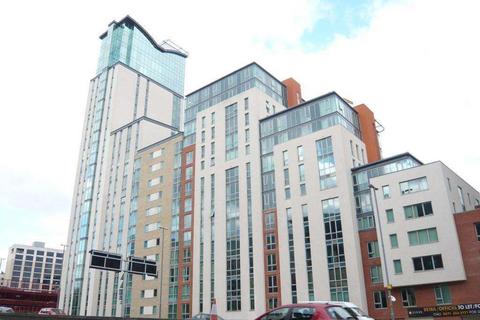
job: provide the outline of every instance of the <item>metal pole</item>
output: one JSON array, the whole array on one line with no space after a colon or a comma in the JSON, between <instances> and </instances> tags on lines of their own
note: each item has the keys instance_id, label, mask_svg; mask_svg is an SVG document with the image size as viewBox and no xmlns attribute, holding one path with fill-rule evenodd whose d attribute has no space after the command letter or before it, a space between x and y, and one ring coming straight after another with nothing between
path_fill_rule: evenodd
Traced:
<instances>
[{"instance_id":1,"label":"metal pole","mask_svg":"<svg viewBox=\"0 0 480 320\"><path fill-rule=\"evenodd\" d=\"M369 188L372 189L374 196L375 205L377 214L378 225L378 229L380 234L380 241L382 249L383 259L382 264L384 265L387 284L387 291L390 309L390 318L391 320L395 320L395 316L394 312L392 296L392 290L391 292L392 287L390 283L388 269L388 265L386 261L385 248L383 239L382 226L380 220L380 214L378 210L378 203L376 194L377 188L371 184L369 184ZM375 216L375 209L374 212L374 218Z\"/></svg>"},{"instance_id":2,"label":"metal pole","mask_svg":"<svg viewBox=\"0 0 480 320\"><path fill-rule=\"evenodd\" d=\"M162 235L161 250L159 266L157 272L159 275L160 279L159 298L159 319L162 319L161 315L162 305L162 299L163 279L163 263L164 243L164 236L165 230L169 229L162 226L159 227L162 231Z\"/></svg>"}]
</instances>

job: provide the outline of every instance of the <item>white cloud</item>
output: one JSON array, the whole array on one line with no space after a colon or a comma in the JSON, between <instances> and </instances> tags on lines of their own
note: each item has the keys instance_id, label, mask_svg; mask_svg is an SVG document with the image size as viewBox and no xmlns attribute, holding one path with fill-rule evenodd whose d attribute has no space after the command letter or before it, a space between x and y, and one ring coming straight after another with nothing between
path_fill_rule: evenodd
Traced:
<instances>
[{"instance_id":1,"label":"white cloud","mask_svg":"<svg viewBox=\"0 0 480 320\"><path fill-rule=\"evenodd\" d=\"M281 79L292 76L302 83L305 97L311 98L332 90L356 102L369 104L386 129L382 137L385 156L409 150L424 161L442 160L474 186L480 189L480 152L477 146L479 110L478 99L480 64L480 20L477 16L480 6L479 1L403 1L391 2L373 1L365 15L371 17L371 24L355 32L349 38L338 34L334 41L318 50L304 50L300 40L304 32L311 30L318 19L331 19L331 8L327 2L306 0L290 1L174 1L169 3L154 1L90 1L74 2L52 1L1 2L2 48L0 52L2 125L0 131L2 180L19 172L33 181L43 181L55 191L44 195L54 201L72 193L89 80L94 76L99 46L98 36L106 29L109 22L129 14L146 28L158 41L170 38L189 51L186 85L187 93L254 60ZM53 214L69 216L70 207L62 199L62 209ZM15 192L20 199L29 193L18 187ZM2 218L15 219L9 212L0 212ZM7 241L0 233L0 242ZM33 183L34 188L43 188Z\"/></svg>"}]
</instances>

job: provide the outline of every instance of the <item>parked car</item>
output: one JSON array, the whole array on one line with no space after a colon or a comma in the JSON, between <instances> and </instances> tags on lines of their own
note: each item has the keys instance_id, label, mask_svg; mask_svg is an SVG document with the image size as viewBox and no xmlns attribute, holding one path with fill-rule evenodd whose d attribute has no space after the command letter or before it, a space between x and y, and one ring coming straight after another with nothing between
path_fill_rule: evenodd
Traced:
<instances>
[{"instance_id":1,"label":"parked car","mask_svg":"<svg viewBox=\"0 0 480 320\"><path fill-rule=\"evenodd\" d=\"M281 306L266 313L255 319L256 320L293 320L297 319L302 320L343 320L358 319L341 306L327 303L307 302L309 303L300 303Z\"/></svg>"},{"instance_id":2,"label":"parked car","mask_svg":"<svg viewBox=\"0 0 480 320\"><path fill-rule=\"evenodd\" d=\"M43 308L37 313L40 315L65 315L64 311L60 309L56 308Z\"/></svg>"},{"instance_id":3,"label":"parked car","mask_svg":"<svg viewBox=\"0 0 480 320\"><path fill-rule=\"evenodd\" d=\"M371 317L359 307L353 303L349 302L337 301L314 301L312 302L319 303L325 303L337 305L341 306L345 309L353 316L360 320L373 320L375 319Z\"/></svg>"},{"instance_id":4,"label":"parked car","mask_svg":"<svg viewBox=\"0 0 480 320\"><path fill-rule=\"evenodd\" d=\"M1 306L0 307L0 313L15 313L13 309L9 307Z\"/></svg>"},{"instance_id":5,"label":"parked car","mask_svg":"<svg viewBox=\"0 0 480 320\"><path fill-rule=\"evenodd\" d=\"M211 315L206 313L199 313L192 317L191 320L210 320ZM216 315L217 320L223 320L223 318L217 315L217 317Z\"/></svg>"}]
</instances>

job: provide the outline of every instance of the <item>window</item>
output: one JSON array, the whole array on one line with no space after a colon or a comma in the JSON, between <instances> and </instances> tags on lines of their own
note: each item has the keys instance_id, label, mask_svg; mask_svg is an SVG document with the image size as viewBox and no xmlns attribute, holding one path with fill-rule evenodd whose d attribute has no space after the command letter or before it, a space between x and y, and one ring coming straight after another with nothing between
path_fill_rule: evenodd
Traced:
<instances>
[{"instance_id":1,"label":"window","mask_svg":"<svg viewBox=\"0 0 480 320\"><path fill-rule=\"evenodd\" d=\"M380 309L387 308L387 299L385 291L375 291L374 294L374 305L375 309Z\"/></svg>"},{"instance_id":2,"label":"window","mask_svg":"<svg viewBox=\"0 0 480 320\"><path fill-rule=\"evenodd\" d=\"M303 162L304 160L304 151L303 146L298 146L297 149L297 154L298 160L299 162Z\"/></svg>"},{"instance_id":3,"label":"window","mask_svg":"<svg viewBox=\"0 0 480 320\"><path fill-rule=\"evenodd\" d=\"M144 248L150 248L160 245L160 239L158 238L154 239L146 240L144 242Z\"/></svg>"},{"instance_id":4,"label":"window","mask_svg":"<svg viewBox=\"0 0 480 320\"><path fill-rule=\"evenodd\" d=\"M245 154L248 155L250 154L250 145L248 144L246 145L245 146Z\"/></svg>"},{"instance_id":5,"label":"window","mask_svg":"<svg viewBox=\"0 0 480 320\"><path fill-rule=\"evenodd\" d=\"M187 167L185 171L185 180L189 180L192 179L193 173L193 168L191 167Z\"/></svg>"},{"instance_id":6,"label":"window","mask_svg":"<svg viewBox=\"0 0 480 320\"><path fill-rule=\"evenodd\" d=\"M402 267L401 260L393 260L394 266L394 270L395 274L401 274L403 272Z\"/></svg>"},{"instance_id":7,"label":"window","mask_svg":"<svg viewBox=\"0 0 480 320\"><path fill-rule=\"evenodd\" d=\"M299 180L300 182L304 182L305 180L305 171L304 164L300 164L298 167L299 171Z\"/></svg>"},{"instance_id":8,"label":"window","mask_svg":"<svg viewBox=\"0 0 480 320\"><path fill-rule=\"evenodd\" d=\"M433 215L433 211L432 204L431 202L423 202L425 203L420 203L404 207L405 218L408 219L413 219L422 217L430 215Z\"/></svg>"},{"instance_id":9,"label":"window","mask_svg":"<svg viewBox=\"0 0 480 320\"><path fill-rule=\"evenodd\" d=\"M390 198L390 189L389 185L386 185L382 187L383 192L383 196L385 200L386 199Z\"/></svg>"},{"instance_id":10,"label":"window","mask_svg":"<svg viewBox=\"0 0 480 320\"><path fill-rule=\"evenodd\" d=\"M215 153L215 142L211 142L211 147L210 151L211 155L214 155Z\"/></svg>"},{"instance_id":11,"label":"window","mask_svg":"<svg viewBox=\"0 0 480 320\"><path fill-rule=\"evenodd\" d=\"M186 163L187 165L193 163L193 151L189 152L186 155Z\"/></svg>"},{"instance_id":12,"label":"window","mask_svg":"<svg viewBox=\"0 0 480 320\"><path fill-rule=\"evenodd\" d=\"M379 250L378 241L367 242L368 256L368 258L378 258L379 256Z\"/></svg>"},{"instance_id":13,"label":"window","mask_svg":"<svg viewBox=\"0 0 480 320\"><path fill-rule=\"evenodd\" d=\"M187 182L185 185L185 196L190 196L192 193L192 182Z\"/></svg>"},{"instance_id":14,"label":"window","mask_svg":"<svg viewBox=\"0 0 480 320\"><path fill-rule=\"evenodd\" d=\"M249 98L247 97L245 98L244 99L244 110L247 111L249 110Z\"/></svg>"},{"instance_id":15,"label":"window","mask_svg":"<svg viewBox=\"0 0 480 320\"><path fill-rule=\"evenodd\" d=\"M157 171L161 169L162 168L163 168L164 161L163 163L163 161L158 163L157 163L150 166L151 172Z\"/></svg>"},{"instance_id":16,"label":"window","mask_svg":"<svg viewBox=\"0 0 480 320\"><path fill-rule=\"evenodd\" d=\"M186 215L184 215L184 229L188 229L191 228L192 219L192 215L190 214Z\"/></svg>"},{"instance_id":17,"label":"window","mask_svg":"<svg viewBox=\"0 0 480 320\"><path fill-rule=\"evenodd\" d=\"M286 149L284 152L283 150L283 164L284 166L288 166L289 163L288 152Z\"/></svg>"},{"instance_id":18,"label":"window","mask_svg":"<svg viewBox=\"0 0 480 320\"><path fill-rule=\"evenodd\" d=\"M277 269L276 259L276 255L274 254L268 254L267 257L267 271L276 271Z\"/></svg>"},{"instance_id":19,"label":"window","mask_svg":"<svg viewBox=\"0 0 480 320\"><path fill-rule=\"evenodd\" d=\"M351 314L345 308L334 306L326 308L326 311L329 316L330 319L351 319L353 318Z\"/></svg>"},{"instance_id":20,"label":"window","mask_svg":"<svg viewBox=\"0 0 480 320\"><path fill-rule=\"evenodd\" d=\"M160 224L159 222L155 222L155 223L146 224L144 227L144 232L149 232L157 230L160 228Z\"/></svg>"},{"instance_id":21,"label":"window","mask_svg":"<svg viewBox=\"0 0 480 320\"><path fill-rule=\"evenodd\" d=\"M275 225L276 225L275 221L275 217L274 213L269 213L265 214L265 228L267 231L271 231L271 230L275 229ZM289 208L286 210L290 209L291 211L291 208Z\"/></svg>"},{"instance_id":22,"label":"window","mask_svg":"<svg viewBox=\"0 0 480 320\"><path fill-rule=\"evenodd\" d=\"M188 212L192 211L192 198L186 198L184 202L184 206L185 212Z\"/></svg>"},{"instance_id":23,"label":"window","mask_svg":"<svg viewBox=\"0 0 480 320\"><path fill-rule=\"evenodd\" d=\"M289 185L289 169L287 168L285 168L283 172L284 172L284 185L287 186Z\"/></svg>"},{"instance_id":24,"label":"window","mask_svg":"<svg viewBox=\"0 0 480 320\"><path fill-rule=\"evenodd\" d=\"M382 271L381 266L377 265L378 266L371 266L370 268L370 272L371 282L374 283L380 283L383 281L382 276Z\"/></svg>"},{"instance_id":25,"label":"window","mask_svg":"<svg viewBox=\"0 0 480 320\"><path fill-rule=\"evenodd\" d=\"M397 248L398 248L398 241L397 234L391 234L389 235L390 239L391 247L392 249Z\"/></svg>"},{"instance_id":26,"label":"window","mask_svg":"<svg viewBox=\"0 0 480 320\"><path fill-rule=\"evenodd\" d=\"M162 209L162 207L160 206L155 206L157 207L153 207L146 210L146 216L149 216L161 213Z\"/></svg>"},{"instance_id":27,"label":"window","mask_svg":"<svg viewBox=\"0 0 480 320\"><path fill-rule=\"evenodd\" d=\"M415 272L416 271L421 271L432 270L440 268L443 268L443 262L442 257L439 253L438 255L433 255L417 257L412 258L413 263Z\"/></svg>"},{"instance_id":28,"label":"window","mask_svg":"<svg viewBox=\"0 0 480 320\"><path fill-rule=\"evenodd\" d=\"M205 146L201 146L201 158L203 159L205 156Z\"/></svg>"},{"instance_id":29,"label":"window","mask_svg":"<svg viewBox=\"0 0 480 320\"><path fill-rule=\"evenodd\" d=\"M205 162L203 159L200 164L201 164L200 167L201 170L205 169Z\"/></svg>"},{"instance_id":30,"label":"window","mask_svg":"<svg viewBox=\"0 0 480 320\"><path fill-rule=\"evenodd\" d=\"M163 149L164 151L163 147L162 149L155 151L151 153L151 158L155 158L160 157L163 153Z\"/></svg>"},{"instance_id":31,"label":"window","mask_svg":"<svg viewBox=\"0 0 480 320\"><path fill-rule=\"evenodd\" d=\"M411 307L416 305L415 293L413 288L403 288L401 292L403 306L407 307Z\"/></svg>"},{"instance_id":32,"label":"window","mask_svg":"<svg viewBox=\"0 0 480 320\"><path fill-rule=\"evenodd\" d=\"M460 200L462 211L466 211L465 201L463 191L461 187L459 186L457 186L457 188Z\"/></svg>"},{"instance_id":33,"label":"window","mask_svg":"<svg viewBox=\"0 0 480 320\"><path fill-rule=\"evenodd\" d=\"M238 154L238 127L237 104L235 103L225 108L225 161L231 160L237 158Z\"/></svg>"},{"instance_id":34,"label":"window","mask_svg":"<svg viewBox=\"0 0 480 320\"><path fill-rule=\"evenodd\" d=\"M371 229L375 227L375 224L373 215L369 215L367 216L361 217L357 219L358 223L358 229L360 230L364 230Z\"/></svg>"},{"instance_id":35,"label":"window","mask_svg":"<svg viewBox=\"0 0 480 320\"><path fill-rule=\"evenodd\" d=\"M285 199L287 199L287 200L291 198L291 192L290 187L286 187L285 190Z\"/></svg>"},{"instance_id":36,"label":"window","mask_svg":"<svg viewBox=\"0 0 480 320\"><path fill-rule=\"evenodd\" d=\"M424 229L413 231L408 232L408 234L409 242L410 246L426 244L434 242L438 242L438 236L436 228L427 228L429 229Z\"/></svg>"},{"instance_id":37,"label":"window","mask_svg":"<svg viewBox=\"0 0 480 320\"><path fill-rule=\"evenodd\" d=\"M211 115L211 125L215 125L215 112L212 112Z\"/></svg>"},{"instance_id":38,"label":"window","mask_svg":"<svg viewBox=\"0 0 480 320\"><path fill-rule=\"evenodd\" d=\"M312 319L316 311L314 308L299 307L297 308L292 308L291 317L292 320L295 319L309 320Z\"/></svg>"},{"instance_id":39,"label":"window","mask_svg":"<svg viewBox=\"0 0 480 320\"><path fill-rule=\"evenodd\" d=\"M215 137L215 127L213 127L215 126L211 127L211 139L214 139Z\"/></svg>"},{"instance_id":40,"label":"window","mask_svg":"<svg viewBox=\"0 0 480 320\"><path fill-rule=\"evenodd\" d=\"M158 176L157 178L151 179L148 181L148 186L150 187L160 184L160 179Z\"/></svg>"},{"instance_id":41,"label":"window","mask_svg":"<svg viewBox=\"0 0 480 320\"><path fill-rule=\"evenodd\" d=\"M184 245L189 245L191 242L191 231L186 231L188 232L184 232Z\"/></svg>"},{"instance_id":42,"label":"window","mask_svg":"<svg viewBox=\"0 0 480 320\"><path fill-rule=\"evenodd\" d=\"M320 189L323 190L331 188L336 187L336 173L335 160L334 158L332 141L331 136L323 139L316 141L316 147L319 175Z\"/></svg>"},{"instance_id":43,"label":"window","mask_svg":"<svg viewBox=\"0 0 480 320\"><path fill-rule=\"evenodd\" d=\"M141 298L149 298L156 297L157 295L157 289L148 289L146 290L141 290Z\"/></svg>"},{"instance_id":44,"label":"window","mask_svg":"<svg viewBox=\"0 0 480 320\"><path fill-rule=\"evenodd\" d=\"M393 223L395 222L393 209L387 209L386 211L387 223Z\"/></svg>"},{"instance_id":45,"label":"window","mask_svg":"<svg viewBox=\"0 0 480 320\"><path fill-rule=\"evenodd\" d=\"M148 201L153 201L157 200L162 197L162 193L161 191L159 192L153 193L148 195L147 198Z\"/></svg>"},{"instance_id":46,"label":"window","mask_svg":"<svg viewBox=\"0 0 480 320\"><path fill-rule=\"evenodd\" d=\"M205 143L206 137L206 135L205 130L202 130L201 133L201 143Z\"/></svg>"},{"instance_id":47,"label":"window","mask_svg":"<svg viewBox=\"0 0 480 320\"><path fill-rule=\"evenodd\" d=\"M402 182L401 181L400 186L401 194L403 195L417 192L427 190L428 188L427 178L425 177L415 179Z\"/></svg>"},{"instance_id":48,"label":"window","mask_svg":"<svg viewBox=\"0 0 480 320\"><path fill-rule=\"evenodd\" d=\"M303 196L307 194L306 184L305 183L301 183L303 184L300 184L300 195Z\"/></svg>"},{"instance_id":49,"label":"window","mask_svg":"<svg viewBox=\"0 0 480 320\"><path fill-rule=\"evenodd\" d=\"M279 308L281 309L274 310L265 315L264 317L260 318L260 320L281 320L287 317L288 314L290 310L290 308ZM269 309L275 308L277 303L272 300L275 299L276 301L276 298L272 298L274 299L269 299L268 303L269 305Z\"/></svg>"},{"instance_id":50,"label":"window","mask_svg":"<svg viewBox=\"0 0 480 320\"><path fill-rule=\"evenodd\" d=\"M270 114L270 108L269 103L267 100L265 106L267 114Z\"/></svg>"},{"instance_id":51,"label":"window","mask_svg":"<svg viewBox=\"0 0 480 320\"><path fill-rule=\"evenodd\" d=\"M274 293L278 292L277 280L277 276L275 275L271 276L268 276L268 292L270 293Z\"/></svg>"},{"instance_id":52,"label":"window","mask_svg":"<svg viewBox=\"0 0 480 320\"><path fill-rule=\"evenodd\" d=\"M451 190L451 185L450 178L447 177L447 182L449 190L450 192Z\"/></svg>"},{"instance_id":53,"label":"window","mask_svg":"<svg viewBox=\"0 0 480 320\"><path fill-rule=\"evenodd\" d=\"M250 142L250 129L246 128L248 129L245 129L245 142L248 143Z\"/></svg>"},{"instance_id":54,"label":"window","mask_svg":"<svg viewBox=\"0 0 480 320\"><path fill-rule=\"evenodd\" d=\"M245 112L245 126L248 126L250 123L250 119L248 111L246 114Z\"/></svg>"},{"instance_id":55,"label":"window","mask_svg":"<svg viewBox=\"0 0 480 320\"><path fill-rule=\"evenodd\" d=\"M475 224L475 229L477 240L480 241L480 222L476 223Z\"/></svg>"},{"instance_id":56,"label":"window","mask_svg":"<svg viewBox=\"0 0 480 320\"><path fill-rule=\"evenodd\" d=\"M184 266L183 269L183 281L189 281L190 279L190 267L186 266Z\"/></svg>"},{"instance_id":57,"label":"window","mask_svg":"<svg viewBox=\"0 0 480 320\"><path fill-rule=\"evenodd\" d=\"M451 294L448 286L446 285L440 285L434 288L434 289L436 304L450 304L452 303Z\"/></svg>"},{"instance_id":58,"label":"window","mask_svg":"<svg viewBox=\"0 0 480 320\"><path fill-rule=\"evenodd\" d=\"M266 235L266 249L268 250L272 250L276 248L276 242L275 235L271 233Z\"/></svg>"}]
</instances>

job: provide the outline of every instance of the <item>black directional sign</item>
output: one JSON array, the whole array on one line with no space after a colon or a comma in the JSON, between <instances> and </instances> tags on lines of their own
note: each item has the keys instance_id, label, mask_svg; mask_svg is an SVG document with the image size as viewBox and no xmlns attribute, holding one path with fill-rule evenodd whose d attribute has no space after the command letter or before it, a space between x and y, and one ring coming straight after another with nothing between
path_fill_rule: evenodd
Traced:
<instances>
[{"instance_id":1,"label":"black directional sign","mask_svg":"<svg viewBox=\"0 0 480 320\"><path fill-rule=\"evenodd\" d=\"M143 275L144 274L151 276L157 276L157 270L156 261L149 260L141 258L131 256L127 258L127 272L137 274Z\"/></svg>"},{"instance_id":2,"label":"black directional sign","mask_svg":"<svg viewBox=\"0 0 480 320\"><path fill-rule=\"evenodd\" d=\"M122 255L96 250L90 250L91 257L90 266L92 268L114 271L119 272L122 270Z\"/></svg>"}]
</instances>

